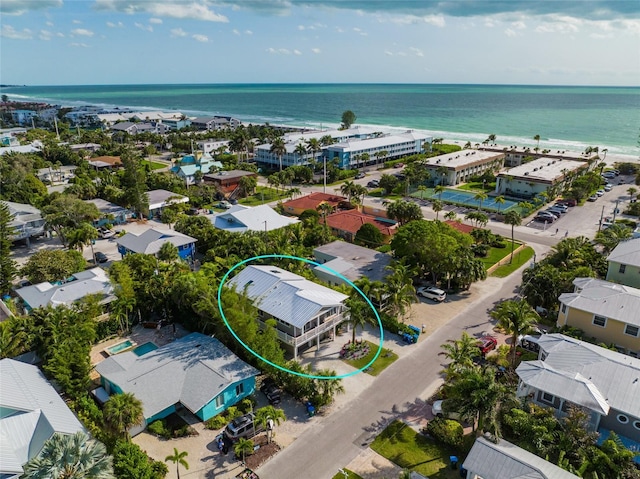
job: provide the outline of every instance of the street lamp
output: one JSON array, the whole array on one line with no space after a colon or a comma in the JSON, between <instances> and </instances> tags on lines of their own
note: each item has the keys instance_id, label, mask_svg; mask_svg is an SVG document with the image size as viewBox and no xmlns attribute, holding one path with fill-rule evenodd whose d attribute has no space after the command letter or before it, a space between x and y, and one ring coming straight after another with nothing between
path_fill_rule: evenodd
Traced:
<instances>
[{"instance_id":1,"label":"street lamp","mask_svg":"<svg viewBox=\"0 0 640 479\"><path fill-rule=\"evenodd\" d=\"M267 220L263 221L263 222L265 226L265 233L269 232L268 231L267 226Z\"/></svg>"}]
</instances>

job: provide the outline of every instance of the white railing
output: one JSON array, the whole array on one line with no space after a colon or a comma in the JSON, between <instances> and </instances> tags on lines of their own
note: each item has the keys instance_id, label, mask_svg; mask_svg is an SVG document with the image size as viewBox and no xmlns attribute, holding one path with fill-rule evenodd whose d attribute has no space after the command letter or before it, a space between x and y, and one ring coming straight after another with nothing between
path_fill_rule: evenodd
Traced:
<instances>
[{"instance_id":1,"label":"white railing","mask_svg":"<svg viewBox=\"0 0 640 479\"><path fill-rule=\"evenodd\" d=\"M292 336L282 331L278 330L277 331L278 338L285 343L295 346L303 344L325 332L330 330L344 319L341 315L334 315L319 326L314 328L299 336Z\"/></svg>"}]
</instances>

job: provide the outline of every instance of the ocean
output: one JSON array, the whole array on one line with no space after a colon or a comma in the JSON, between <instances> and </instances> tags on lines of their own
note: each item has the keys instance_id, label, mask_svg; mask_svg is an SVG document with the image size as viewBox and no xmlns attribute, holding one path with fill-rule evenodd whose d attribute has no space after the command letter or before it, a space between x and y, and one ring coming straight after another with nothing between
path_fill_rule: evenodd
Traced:
<instances>
[{"instance_id":1,"label":"ocean","mask_svg":"<svg viewBox=\"0 0 640 479\"><path fill-rule=\"evenodd\" d=\"M495 134L497 143L536 146L535 135L541 135L540 147L582 150L587 146L607 148L610 154L624 154L636 156L640 155L640 87L583 87L559 86L404 84L187 84L181 85L107 85L3 87L0 92L14 99L35 99L66 106L90 104L111 107L119 106L147 110L177 110L189 115L231 115L245 122L324 128L339 126L342 111L349 109L357 115L356 125L370 125L385 131L401 129L421 130L436 137L481 143L490 134Z\"/></svg>"}]
</instances>

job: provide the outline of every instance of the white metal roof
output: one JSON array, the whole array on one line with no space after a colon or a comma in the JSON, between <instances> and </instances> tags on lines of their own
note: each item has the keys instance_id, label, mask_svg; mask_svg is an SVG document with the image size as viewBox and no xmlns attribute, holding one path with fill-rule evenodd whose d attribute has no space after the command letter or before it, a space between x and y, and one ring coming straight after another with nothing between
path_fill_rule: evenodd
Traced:
<instances>
[{"instance_id":1,"label":"white metal roof","mask_svg":"<svg viewBox=\"0 0 640 479\"><path fill-rule=\"evenodd\" d=\"M552 181L564 177L566 173L575 171L579 169L587 166L587 163L573 160L563 160L545 157L542 157L527 163L512 168L505 172L499 174L500 177L506 177L508 176L519 179Z\"/></svg>"},{"instance_id":2,"label":"white metal roof","mask_svg":"<svg viewBox=\"0 0 640 479\"><path fill-rule=\"evenodd\" d=\"M579 373L596 387L611 408L640 419L640 359L635 358L560 334L547 334L541 336L538 341L539 346L547 355L544 361L547 365L558 371L569 373Z\"/></svg>"},{"instance_id":3,"label":"white metal roof","mask_svg":"<svg viewBox=\"0 0 640 479\"><path fill-rule=\"evenodd\" d=\"M503 157L503 153L470 149L472 150L461 150L428 158L422 161L426 165L433 168L444 167L456 169L460 169L471 165L487 161L491 161L497 158Z\"/></svg>"},{"instance_id":4,"label":"white metal roof","mask_svg":"<svg viewBox=\"0 0 640 479\"><path fill-rule=\"evenodd\" d=\"M640 326L640 289L630 287L592 278L576 278L573 283L576 287L576 293L564 293L559 296L559 301L563 304L576 309L633 325Z\"/></svg>"},{"instance_id":5,"label":"white metal roof","mask_svg":"<svg viewBox=\"0 0 640 479\"><path fill-rule=\"evenodd\" d=\"M259 309L270 315L296 327L301 328L307 323L318 315L322 310L341 305L348 297L331 289L308 280L300 276L274 266L252 265L243 270L230 281L230 286L235 287L239 293L246 290L247 296L254 302Z\"/></svg>"},{"instance_id":6,"label":"white metal roof","mask_svg":"<svg viewBox=\"0 0 640 479\"><path fill-rule=\"evenodd\" d=\"M4 413L0 421L0 474L22 473L21 466L39 453L45 441L51 437L55 431L68 435L85 429L37 367L11 359L1 359L0 364L0 405Z\"/></svg>"},{"instance_id":7,"label":"white metal roof","mask_svg":"<svg viewBox=\"0 0 640 479\"><path fill-rule=\"evenodd\" d=\"M640 267L640 238L635 238L620 242L607 258L607 260L622 264L633 266Z\"/></svg>"},{"instance_id":8,"label":"white metal roof","mask_svg":"<svg viewBox=\"0 0 640 479\"><path fill-rule=\"evenodd\" d=\"M536 455L525 450L503 439L496 444L483 437L478 437L462 465L465 469L485 479L576 479L579 477L568 472Z\"/></svg>"},{"instance_id":9,"label":"white metal roof","mask_svg":"<svg viewBox=\"0 0 640 479\"><path fill-rule=\"evenodd\" d=\"M225 212L211 217L212 223L216 228L234 232L257 231L271 231L300 222L297 218L288 217L279 214L268 205L260 205L253 208L241 205L235 205Z\"/></svg>"},{"instance_id":10,"label":"white metal roof","mask_svg":"<svg viewBox=\"0 0 640 479\"><path fill-rule=\"evenodd\" d=\"M190 198L167 190L159 189L157 190L152 190L147 192L149 203L149 210L154 210L165 206L169 204L180 203L187 203ZM170 202L168 200L171 198Z\"/></svg>"},{"instance_id":11,"label":"white metal roof","mask_svg":"<svg viewBox=\"0 0 640 479\"><path fill-rule=\"evenodd\" d=\"M118 385L123 391L132 393L143 403L144 417L149 418L170 406L180 402L194 414L232 384L258 374L257 370L240 359L216 339L197 333L193 333L141 356L131 351L113 356L96 365L96 371L111 382Z\"/></svg>"},{"instance_id":12,"label":"white metal roof","mask_svg":"<svg viewBox=\"0 0 640 479\"><path fill-rule=\"evenodd\" d=\"M393 135L389 135L368 139L351 139L331 145L326 148L329 150L340 150L348 152L354 152L379 148L392 147L390 146L408 142L414 143L417 141L424 141L430 138L429 136L415 132L408 131L407 133Z\"/></svg>"},{"instance_id":13,"label":"white metal roof","mask_svg":"<svg viewBox=\"0 0 640 479\"><path fill-rule=\"evenodd\" d=\"M178 247L196 242L196 239L175 231L161 231L154 228L151 228L138 235L136 235L130 232L121 237L116 240L117 244L122 246L128 250L135 253L152 254L156 254L164 243L169 242Z\"/></svg>"}]
</instances>

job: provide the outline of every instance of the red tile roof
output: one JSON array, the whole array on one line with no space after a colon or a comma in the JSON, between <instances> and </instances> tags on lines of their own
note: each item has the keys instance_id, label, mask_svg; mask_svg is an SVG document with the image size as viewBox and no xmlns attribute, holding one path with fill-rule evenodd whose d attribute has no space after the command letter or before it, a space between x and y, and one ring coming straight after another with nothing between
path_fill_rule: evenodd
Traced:
<instances>
[{"instance_id":1,"label":"red tile roof","mask_svg":"<svg viewBox=\"0 0 640 479\"><path fill-rule=\"evenodd\" d=\"M464 224L460 222L452 220L446 220L445 223L457 230L463 233L470 234L472 230L478 229L475 227L470 225Z\"/></svg>"},{"instance_id":2,"label":"red tile roof","mask_svg":"<svg viewBox=\"0 0 640 479\"><path fill-rule=\"evenodd\" d=\"M362 225L366 223L371 224L378 228L383 235L390 236L394 234L397 229L397 225L389 223L389 220L383 221L373 216L367 215L357 210L348 210L334 213L327 216L327 224L330 228L351 233L355 235Z\"/></svg>"},{"instance_id":3,"label":"red tile roof","mask_svg":"<svg viewBox=\"0 0 640 479\"><path fill-rule=\"evenodd\" d=\"M315 210L321 203L325 202L333 207L337 207L341 202L346 201L345 197L325 193L315 192L303 197L291 200L284 203L283 205L286 209L287 207L304 210L311 209Z\"/></svg>"}]
</instances>

